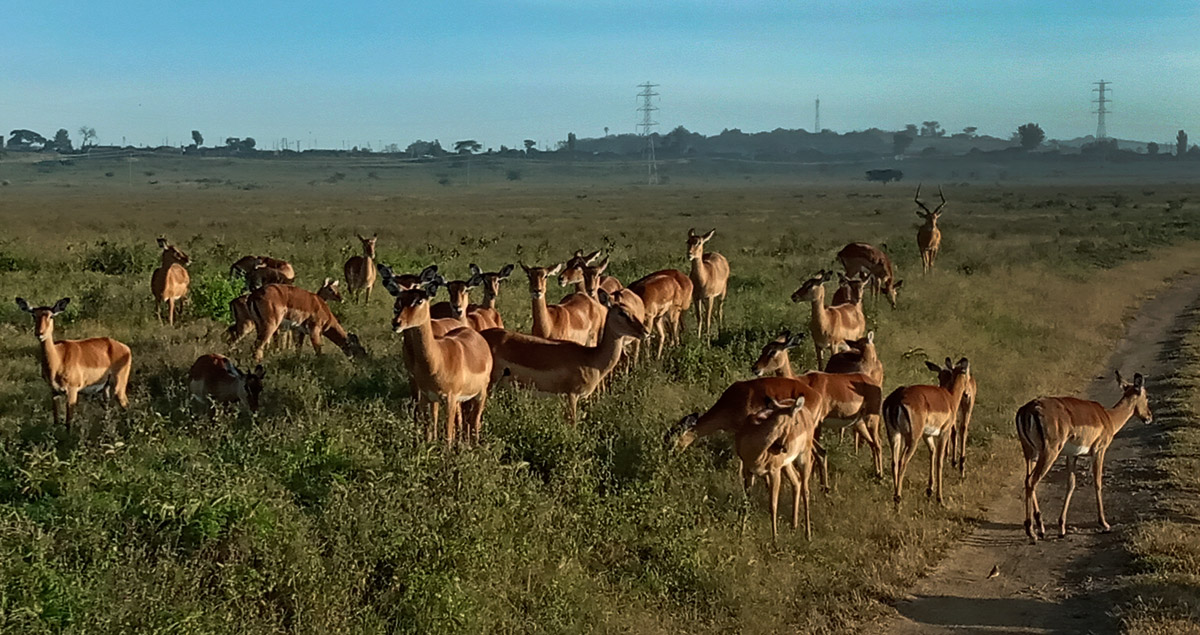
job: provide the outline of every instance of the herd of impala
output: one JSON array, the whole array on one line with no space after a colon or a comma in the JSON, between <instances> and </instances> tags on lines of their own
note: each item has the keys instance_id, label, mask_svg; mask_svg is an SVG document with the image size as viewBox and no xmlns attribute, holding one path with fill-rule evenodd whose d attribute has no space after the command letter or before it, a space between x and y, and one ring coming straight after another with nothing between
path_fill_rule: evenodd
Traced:
<instances>
[{"instance_id":1,"label":"herd of impala","mask_svg":"<svg viewBox=\"0 0 1200 635\"><path fill-rule=\"evenodd\" d=\"M358 236L363 252L344 263L345 288L354 299L369 302L377 278L394 298L392 329L403 337L402 352L414 400L414 417L425 422L426 439L434 442L442 429L446 443L479 442L488 392L504 381L565 398L569 422L578 422L578 401L597 392L622 361L637 365L641 343L657 334L656 356L681 341L684 314L694 305L697 337L712 336L714 311L721 326L731 267L723 255L704 251L716 230L701 234L689 229L686 246L691 265L689 275L671 268L654 272L626 286L605 273L609 259L579 251L564 262L546 266L521 266L530 284L532 333L509 331L495 305L501 283L515 272L512 263L490 273L472 264L467 278L447 281L433 265L417 273L399 274L376 260L376 237ZM817 370L796 376L787 352L803 341L804 334L785 331L767 343L750 369L756 378L732 384L706 412L686 415L666 432L667 445L680 450L699 438L724 430L732 435L746 489L761 475L769 486L773 536L777 534L777 507L783 476L793 488L793 528L803 502L805 535L810 538L809 481L814 466L824 487L829 477L819 433L827 421L840 421L870 448L876 476L884 475L880 418L890 445L894 501L899 505L906 468L922 441L931 450L927 494L942 502L942 473L945 454L964 476L968 433L978 388L967 358L926 365L937 377L936 385L901 386L883 397L884 369L863 312L864 290L884 295L894 310L901 285L886 252L866 243L848 243L836 256L845 271L829 304L825 290L835 273L824 269L804 279L791 298L812 305L808 332L816 353ZM234 322L226 332L231 346L255 330L254 371L242 371L226 355L208 354L197 359L189 373L190 394L203 405L235 401L256 412L265 375L261 360L276 334L290 337L299 348L307 337L318 354L326 337L351 357L367 355L358 337L342 326L328 304L342 300L338 281L328 278L316 293L294 285L296 274L290 263L264 256L247 256L232 264L231 275L244 277L249 292L230 303ZM1037 398L1019 409L1015 424L1025 460L1026 533L1033 542L1045 535L1035 489L1060 454L1066 455L1070 476L1059 529L1064 534L1078 457L1092 456L1100 525L1107 530L1101 498L1103 458L1116 433L1134 415L1149 423L1151 418L1143 376L1127 382L1116 374L1122 396L1113 408L1071 397ZM43 374L51 389L54 422L59 423L58 396L65 396L68 430L80 392L113 394L125 408L133 354L129 347L113 339L54 340L54 317L67 309L69 297L38 308L17 297L18 308L33 315ZM168 303L168 323L174 325L176 302L188 294L190 257L164 238L158 238L162 262L150 281L160 321L162 302ZM946 200L931 212L919 198L920 186L914 199L924 223L918 231L918 245L925 273L933 269L942 236L937 224ZM547 298L548 281L556 275L560 286L574 285L574 291L552 305ZM483 303L470 303L470 291L481 287ZM433 302L440 287L448 289L448 301ZM444 406L444 429L438 426Z\"/></svg>"}]
</instances>

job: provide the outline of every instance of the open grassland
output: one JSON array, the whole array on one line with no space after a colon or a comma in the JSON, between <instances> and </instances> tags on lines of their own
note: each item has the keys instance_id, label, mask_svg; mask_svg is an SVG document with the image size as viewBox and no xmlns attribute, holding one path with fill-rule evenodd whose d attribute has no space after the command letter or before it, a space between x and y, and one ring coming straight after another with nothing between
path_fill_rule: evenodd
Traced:
<instances>
[{"instance_id":1,"label":"open grassland","mask_svg":"<svg viewBox=\"0 0 1200 635\"><path fill-rule=\"evenodd\" d=\"M949 187L937 273L920 277L910 185L746 183L743 179L650 188L569 178L528 187L508 181L468 188L384 178L308 186L306 177L273 181L257 161L244 170L258 187L118 187L47 175L45 184L16 178L0 202L0 426L0 623L8 632L121 632L138 629L178 632L297 632L846 631L875 618L980 515L1002 478L1020 478L1011 413L1035 394L1073 392L1097 371L1131 308L1181 270L1200 265L1196 208L1185 185ZM562 403L502 388L488 404L481 447L453 452L423 443L408 411L400 339L388 330L391 299L378 288L371 304L333 307L372 355L354 363L329 346L325 355L270 351L264 406L255 420L231 410L212 421L189 412L184 375L198 354L227 351L221 339L230 262L249 253L290 259L303 286L313 289L358 250L354 232L379 232L379 259L407 273L436 262L450 276L465 276L470 262L491 271L508 262L551 264L580 248L611 251L610 273L627 282L657 268L685 268L687 228L718 229L707 249L727 255L733 270L724 328L709 347L691 334L660 361L648 360L584 406L586 417L576 430L563 425ZM908 473L910 498L893 512L889 484L873 479L867 456L829 438L833 492L814 495L814 540L787 529L773 545L761 488L743 528L743 497L728 439L710 439L677 456L664 451L663 432L683 415L707 408L730 382L746 378L761 345L783 328L805 331L810 309L787 300L801 276L829 266L838 248L852 240L887 244L905 283L898 310L867 304L888 377L884 388L932 380L922 360L969 356L980 387L966 479L947 474L945 509L919 497L927 470L923 450ZM10 300L18 294L38 305L73 297L56 330L60 338L109 335L129 344L135 357L129 414L87 400L79 411L96 437L78 446L53 427L29 319ZM148 287L160 234L192 255L193 292L176 329L158 324ZM498 306L510 328L529 328L529 297L519 271L503 288ZM792 357L800 368L812 367L812 350L802 346ZM248 341L233 356L248 361Z\"/></svg>"},{"instance_id":2,"label":"open grassland","mask_svg":"<svg viewBox=\"0 0 1200 635\"><path fill-rule=\"evenodd\" d=\"M1200 627L1200 431L1195 424L1200 414L1200 331L1196 325L1200 306L1194 306L1180 323L1180 330L1172 343L1171 360L1175 370L1165 383L1166 393L1159 400L1155 422L1165 428L1164 441L1155 466L1159 480L1147 485L1161 493L1157 498L1158 509L1153 517L1140 523L1128 536L1126 543L1137 564L1137 573L1124 580L1125 605L1122 617L1126 632L1148 635L1179 635L1196 632Z\"/></svg>"}]
</instances>

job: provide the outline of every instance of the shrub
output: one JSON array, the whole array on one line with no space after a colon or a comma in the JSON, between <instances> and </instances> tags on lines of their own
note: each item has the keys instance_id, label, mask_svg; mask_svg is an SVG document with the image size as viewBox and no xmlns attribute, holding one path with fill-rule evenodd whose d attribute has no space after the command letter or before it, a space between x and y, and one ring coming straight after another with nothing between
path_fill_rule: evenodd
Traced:
<instances>
[{"instance_id":1,"label":"shrub","mask_svg":"<svg viewBox=\"0 0 1200 635\"><path fill-rule=\"evenodd\" d=\"M84 270L111 275L124 275L149 271L153 269L153 259L146 247L139 245L124 245L101 241L87 251L84 257Z\"/></svg>"},{"instance_id":2,"label":"shrub","mask_svg":"<svg viewBox=\"0 0 1200 635\"><path fill-rule=\"evenodd\" d=\"M506 176L507 180L512 181L516 181L521 180L522 174L520 170L515 169L511 169L506 172Z\"/></svg>"},{"instance_id":3,"label":"shrub","mask_svg":"<svg viewBox=\"0 0 1200 635\"><path fill-rule=\"evenodd\" d=\"M233 283L228 277L213 273L206 272L193 279L191 284L190 291L191 298L196 314L221 322L231 322L232 318L229 306L231 301L241 295L240 288Z\"/></svg>"}]
</instances>

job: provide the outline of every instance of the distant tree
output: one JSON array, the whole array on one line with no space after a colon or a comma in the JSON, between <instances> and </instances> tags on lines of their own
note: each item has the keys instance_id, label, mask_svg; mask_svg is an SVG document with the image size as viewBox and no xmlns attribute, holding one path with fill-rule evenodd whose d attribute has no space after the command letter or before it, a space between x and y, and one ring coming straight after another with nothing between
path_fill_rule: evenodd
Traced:
<instances>
[{"instance_id":1,"label":"distant tree","mask_svg":"<svg viewBox=\"0 0 1200 635\"><path fill-rule=\"evenodd\" d=\"M1193 160L1200 159L1200 146L1192 145L1187 153L1187 157Z\"/></svg>"},{"instance_id":2,"label":"distant tree","mask_svg":"<svg viewBox=\"0 0 1200 635\"><path fill-rule=\"evenodd\" d=\"M59 129L56 133L51 145L57 152L69 152L73 151L73 145L69 137L69 132L65 129Z\"/></svg>"},{"instance_id":3,"label":"distant tree","mask_svg":"<svg viewBox=\"0 0 1200 635\"><path fill-rule=\"evenodd\" d=\"M97 136L95 128L88 126L81 126L78 131L81 139L81 149L85 149L94 144Z\"/></svg>"},{"instance_id":4,"label":"distant tree","mask_svg":"<svg viewBox=\"0 0 1200 635\"><path fill-rule=\"evenodd\" d=\"M914 139L912 136L904 133L897 133L893 135L893 155L899 156L904 154L907 149L913 143Z\"/></svg>"},{"instance_id":5,"label":"distant tree","mask_svg":"<svg viewBox=\"0 0 1200 635\"><path fill-rule=\"evenodd\" d=\"M918 127L914 124L906 124L905 129L905 133L912 137L916 137L919 133Z\"/></svg>"},{"instance_id":6,"label":"distant tree","mask_svg":"<svg viewBox=\"0 0 1200 635\"><path fill-rule=\"evenodd\" d=\"M203 145L203 137L198 130L191 130L191 136L195 145L199 147Z\"/></svg>"},{"instance_id":7,"label":"distant tree","mask_svg":"<svg viewBox=\"0 0 1200 635\"><path fill-rule=\"evenodd\" d=\"M944 135L945 131L941 129L940 123L937 121L925 121L922 124L920 135L924 137L940 137Z\"/></svg>"},{"instance_id":8,"label":"distant tree","mask_svg":"<svg viewBox=\"0 0 1200 635\"><path fill-rule=\"evenodd\" d=\"M523 142L526 154L533 150L535 145L536 145L536 141L531 139L525 139Z\"/></svg>"},{"instance_id":9,"label":"distant tree","mask_svg":"<svg viewBox=\"0 0 1200 635\"><path fill-rule=\"evenodd\" d=\"M1177 140L1176 144L1177 148L1176 156L1182 158L1186 153L1188 146L1188 136L1184 130L1179 130L1177 136Z\"/></svg>"},{"instance_id":10,"label":"distant tree","mask_svg":"<svg viewBox=\"0 0 1200 635\"><path fill-rule=\"evenodd\" d=\"M247 137L242 140L241 145L241 149L249 151L254 150L256 145L256 140L251 137Z\"/></svg>"},{"instance_id":11,"label":"distant tree","mask_svg":"<svg viewBox=\"0 0 1200 635\"><path fill-rule=\"evenodd\" d=\"M241 139L234 137L230 137L225 139L225 146L232 148L238 147L241 143Z\"/></svg>"},{"instance_id":12,"label":"distant tree","mask_svg":"<svg viewBox=\"0 0 1200 635\"><path fill-rule=\"evenodd\" d=\"M963 129L962 133L969 137L975 137L978 128L974 126L968 126Z\"/></svg>"},{"instance_id":13,"label":"distant tree","mask_svg":"<svg viewBox=\"0 0 1200 635\"><path fill-rule=\"evenodd\" d=\"M1016 134L1023 149L1030 150L1037 148L1045 139L1045 133L1037 123L1028 123L1018 127Z\"/></svg>"},{"instance_id":14,"label":"distant tree","mask_svg":"<svg viewBox=\"0 0 1200 635\"><path fill-rule=\"evenodd\" d=\"M46 145L47 141L45 137L33 131L25 129L18 129L10 131L10 137L7 143L8 148L14 150L20 150L41 149Z\"/></svg>"},{"instance_id":15,"label":"distant tree","mask_svg":"<svg viewBox=\"0 0 1200 635\"><path fill-rule=\"evenodd\" d=\"M576 151L577 139L575 133L569 131L567 141L567 148L569 152L573 153Z\"/></svg>"},{"instance_id":16,"label":"distant tree","mask_svg":"<svg viewBox=\"0 0 1200 635\"><path fill-rule=\"evenodd\" d=\"M606 138L609 134L609 127L607 126L604 127L604 132Z\"/></svg>"},{"instance_id":17,"label":"distant tree","mask_svg":"<svg viewBox=\"0 0 1200 635\"><path fill-rule=\"evenodd\" d=\"M482 146L480 143L472 139L458 141L454 145L454 149L457 154L471 154L480 150Z\"/></svg>"},{"instance_id":18,"label":"distant tree","mask_svg":"<svg viewBox=\"0 0 1200 635\"><path fill-rule=\"evenodd\" d=\"M1147 153L1150 155L1157 155L1160 149L1159 145L1155 142L1149 142L1146 147Z\"/></svg>"}]
</instances>

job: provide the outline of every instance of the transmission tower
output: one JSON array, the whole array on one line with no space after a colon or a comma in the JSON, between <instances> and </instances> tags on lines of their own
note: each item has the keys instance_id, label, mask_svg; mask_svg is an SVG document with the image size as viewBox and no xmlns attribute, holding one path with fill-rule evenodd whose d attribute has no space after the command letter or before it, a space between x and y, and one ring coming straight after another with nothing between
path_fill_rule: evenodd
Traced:
<instances>
[{"instance_id":1,"label":"transmission tower","mask_svg":"<svg viewBox=\"0 0 1200 635\"><path fill-rule=\"evenodd\" d=\"M821 132L820 115L820 100L818 95L815 101L815 116L814 133L818 134Z\"/></svg>"},{"instance_id":2,"label":"transmission tower","mask_svg":"<svg viewBox=\"0 0 1200 635\"><path fill-rule=\"evenodd\" d=\"M636 125L640 130L640 135L647 137L647 156L648 184L658 184L659 181L655 156L654 139L652 129L659 123L653 120L652 112L659 110L653 104L653 98L659 95L652 90L659 85L647 82L638 86L642 91L637 95L641 100L641 105L637 110L642 113L642 122Z\"/></svg>"},{"instance_id":3,"label":"transmission tower","mask_svg":"<svg viewBox=\"0 0 1200 635\"><path fill-rule=\"evenodd\" d=\"M1105 115L1111 112L1106 106L1112 101L1106 97L1106 93L1109 89L1106 87L1113 82L1103 80L1096 82L1092 82L1099 87L1093 89L1093 92L1097 92L1099 96L1092 102L1097 104L1097 108L1093 113L1098 115L1097 131L1096 135L1097 139L1107 139L1105 119Z\"/></svg>"}]
</instances>

